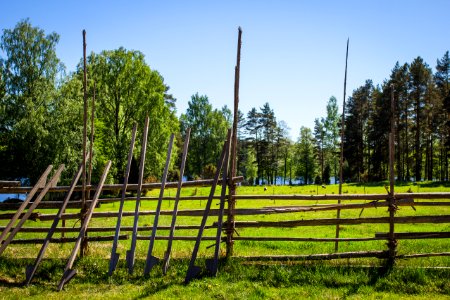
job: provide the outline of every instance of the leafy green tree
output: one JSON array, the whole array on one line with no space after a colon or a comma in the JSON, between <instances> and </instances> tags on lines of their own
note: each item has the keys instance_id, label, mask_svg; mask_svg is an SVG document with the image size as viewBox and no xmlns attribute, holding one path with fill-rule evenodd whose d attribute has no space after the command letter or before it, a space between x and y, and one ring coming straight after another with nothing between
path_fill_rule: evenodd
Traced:
<instances>
[{"instance_id":1,"label":"leafy green tree","mask_svg":"<svg viewBox=\"0 0 450 300\"><path fill-rule=\"evenodd\" d=\"M83 110L83 85L81 79L75 73L64 78L59 87L54 103L50 118L46 122L50 123L52 130L52 150L53 164L56 165L64 163L66 172L64 172L65 176L62 177L68 185L81 162L82 154ZM107 158L101 164L102 168L106 164Z\"/></svg>"},{"instance_id":2,"label":"leafy green tree","mask_svg":"<svg viewBox=\"0 0 450 300\"><path fill-rule=\"evenodd\" d=\"M0 176L4 178L13 177L29 177L33 183L48 164L53 163L54 159L54 151L52 127L52 113L58 105L56 94L57 76L63 69L63 65L57 57L55 47L59 40L59 35L55 33L46 35L43 30L32 26L29 20L22 20L12 29L4 29L0 44L0 48L5 56L0 58L1 71L0 106L2 113L0 128L1 139L0 160L2 165Z\"/></svg>"},{"instance_id":3,"label":"leafy green tree","mask_svg":"<svg viewBox=\"0 0 450 300\"><path fill-rule=\"evenodd\" d=\"M144 56L140 51L128 50L121 48L115 50L103 51L99 54L92 53L88 58L88 74L90 74L90 87L95 81L98 104L96 112L96 154L100 157L106 157L113 160L113 172L116 182L122 178L126 160L131 131L134 122L137 122L142 134L145 117L149 115L149 127L145 176L159 176L162 172L166 157L167 145L170 134L179 131L179 125L174 110L174 100L172 96L167 94L169 88L165 84L162 76L145 62ZM78 74L82 75L82 67L81 62L78 67Z\"/></svg>"},{"instance_id":4,"label":"leafy green tree","mask_svg":"<svg viewBox=\"0 0 450 300\"><path fill-rule=\"evenodd\" d=\"M255 181L255 179L257 175L257 170L256 157L254 149L250 147L246 148L245 149L245 153L246 159L243 163L243 170L246 172L242 173L242 174L249 185L253 185Z\"/></svg>"},{"instance_id":5,"label":"leafy green tree","mask_svg":"<svg viewBox=\"0 0 450 300\"><path fill-rule=\"evenodd\" d=\"M203 177L209 174L204 174L204 167L210 164L215 165L222 149L223 143L226 138L227 131L229 124L224 114L224 110L213 109L207 96L199 95L197 92L189 101L186 113L181 115L180 120L183 133L187 128L191 128L190 148L189 155L186 166L186 175L191 178L199 177Z\"/></svg>"},{"instance_id":6,"label":"leafy green tree","mask_svg":"<svg viewBox=\"0 0 450 300\"><path fill-rule=\"evenodd\" d=\"M290 129L285 121L281 120L277 125L276 130L276 148L277 168L278 171L278 166L283 166L283 184L286 184L287 173L288 169L288 164L290 161L292 154L291 152L292 148L292 143L289 137L289 133Z\"/></svg>"},{"instance_id":7,"label":"leafy green tree","mask_svg":"<svg viewBox=\"0 0 450 300\"><path fill-rule=\"evenodd\" d=\"M328 101L326 108L327 112L324 125L326 130L325 141L325 145L326 151L328 155L327 165L333 166L333 174L335 181L338 176L338 170L340 142L340 134L341 120L341 116L338 111L337 99L332 95Z\"/></svg>"},{"instance_id":8,"label":"leafy green tree","mask_svg":"<svg viewBox=\"0 0 450 300\"><path fill-rule=\"evenodd\" d=\"M316 165L316 159L314 153L314 139L310 128L302 126L300 129L300 135L296 147L295 162L296 160L296 176L301 177L299 178L303 179L304 184L310 183L314 177L315 173Z\"/></svg>"}]
</instances>

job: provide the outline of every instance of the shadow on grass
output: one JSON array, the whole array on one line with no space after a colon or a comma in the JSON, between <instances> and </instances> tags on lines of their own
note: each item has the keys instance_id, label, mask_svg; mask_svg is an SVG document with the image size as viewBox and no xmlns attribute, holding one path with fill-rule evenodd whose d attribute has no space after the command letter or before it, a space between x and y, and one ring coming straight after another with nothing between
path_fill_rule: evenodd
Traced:
<instances>
[{"instance_id":1,"label":"shadow on grass","mask_svg":"<svg viewBox=\"0 0 450 300\"><path fill-rule=\"evenodd\" d=\"M217 278L210 278L205 270L205 259L199 259L196 264L203 267L203 271L200 278L192 280L188 285L184 284L189 259L173 259L167 274L162 274L161 265L156 266L147 278L143 276L144 260L137 259L133 275L128 274L124 261L119 261L119 265L111 278L107 274L109 260L90 257L86 257L77 261L74 267L78 270L78 274L68 285L72 289L76 289L81 285L88 284L96 286L99 291L106 290L112 285L130 284L136 286L137 294L134 298L139 299L159 295L166 290L175 290L181 293L186 289L203 291L204 287L212 282L219 285L220 289L224 291L233 287L254 289L254 282L263 288L288 288L304 287L334 289L341 291L344 297L358 294L365 290L405 294L423 294L429 292L445 294L450 293L450 285L448 281L450 274L450 269L386 268L382 267L338 266L323 262L248 262L236 259L224 260L219 261L219 272ZM27 264L33 263L34 259L22 259L0 257L0 287L11 288L21 288L25 279L25 268ZM35 290L46 292L58 283L62 275L65 261L53 259L48 259L43 261L32 283Z\"/></svg>"}]
</instances>

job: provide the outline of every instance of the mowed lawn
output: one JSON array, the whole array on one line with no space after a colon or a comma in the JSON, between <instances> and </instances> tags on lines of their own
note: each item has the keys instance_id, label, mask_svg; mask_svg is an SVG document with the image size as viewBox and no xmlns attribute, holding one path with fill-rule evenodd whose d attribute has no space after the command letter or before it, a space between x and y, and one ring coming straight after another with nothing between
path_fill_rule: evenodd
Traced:
<instances>
[{"instance_id":1,"label":"mowed lawn","mask_svg":"<svg viewBox=\"0 0 450 300\"><path fill-rule=\"evenodd\" d=\"M373 258L360 258L325 261L253 262L238 258L242 256L295 255L334 253L335 242L235 241L234 258L228 261L222 261L217 278L204 277L187 285L183 284L194 242L188 241L173 241L171 266L167 275L163 276L160 267L155 267L148 279L142 275L149 242L140 240L137 244L135 270L133 276L126 273L125 254L130 247L130 240L121 240L117 251L121 257L116 271L110 279L107 274L112 242L90 242L88 255L76 262L77 275L60 293L56 292L56 287L62 275L63 269L73 247L73 243L49 245L45 258L29 288L20 286L25 278L25 266L33 262L42 245L10 245L0 257L0 282L1 298L12 298L34 297L39 298L179 298L185 299L286 298L375 298L418 298L450 298L450 257L444 256L398 260L394 269L387 273L383 268L385 261ZM294 237L335 238L336 226L302 226L289 228L238 228L236 234L242 237ZM287 194L338 194L338 185L320 186L310 185L306 186L278 186L238 187L238 195ZM450 252L450 243L448 239L423 239L419 240L399 240L398 254L431 253ZM236 215L236 221L266 221L323 219L336 217L336 210L247 216ZM336 201L258 200L238 200L236 208L254 208L288 206L299 206L336 203ZM388 233L388 224L341 225L340 238L374 237L375 233ZM343 242L339 243L339 252L360 251L379 251L387 249L386 240ZM450 215L450 208L446 206L435 207L423 206L402 206L395 216ZM441 192L450 192L450 185L425 183L396 186L396 193ZM450 224L410 224L396 225L395 232L450 232ZM387 207L341 210L341 218L388 217ZM347 184L343 186L343 194L386 194L385 183L366 185ZM213 256L213 240L201 242L198 265L204 266L204 259ZM207 200L180 201L179 210L204 209ZM107 219L93 218L89 227L115 227L117 218L113 217ZM182 196L208 196L210 188L183 188ZM177 225L200 225L201 217L178 216ZM108 203L96 208L95 212L117 212L120 203ZM154 256L163 257L167 241L155 241ZM15 239L36 238L45 238L45 233L19 233ZM146 211L156 209L156 201L143 201L139 210ZM153 226L153 216L140 216L139 226ZM174 236L197 236L197 230L177 230ZM27 221L25 226L50 227L51 222ZM163 201L162 211L172 211L174 201ZM161 215L159 225L170 225L171 215ZM126 201L125 211L132 212L135 206L134 201ZM134 217L124 217L122 226L132 226ZM68 220L65 227L76 227L80 225L79 221ZM204 236L215 236L216 229L206 229ZM209 216L207 226L217 221L217 216ZM175 189L167 189L165 196L175 196ZM150 190L146 196L157 196L160 190ZM57 210L38 210L44 214L55 214ZM362 203L370 201L343 201L343 203ZM90 236L114 234L110 233L90 233ZM213 201L212 208L217 210L219 201ZM141 231L139 235L150 236L150 231ZM168 231L160 230L158 236L168 235ZM65 237L75 237L77 233L66 233ZM1 220L0 225L5 226L7 221ZM66 212L79 212L73 208ZM415 199L416 202L432 200ZM215 194L220 195L220 187ZM226 246L222 243L223 252Z\"/></svg>"}]
</instances>

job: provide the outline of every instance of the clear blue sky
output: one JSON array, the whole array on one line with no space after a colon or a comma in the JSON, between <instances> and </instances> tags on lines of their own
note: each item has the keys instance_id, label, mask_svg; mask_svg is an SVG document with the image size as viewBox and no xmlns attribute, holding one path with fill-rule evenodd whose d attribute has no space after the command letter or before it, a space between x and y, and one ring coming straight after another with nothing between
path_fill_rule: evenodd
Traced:
<instances>
[{"instance_id":1,"label":"clear blue sky","mask_svg":"<svg viewBox=\"0 0 450 300\"><path fill-rule=\"evenodd\" d=\"M326 101L333 95L337 97L341 110L343 91L346 39L350 37L347 95L370 78L378 85L388 76L396 61L410 62L419 55L434 69L436 62L450 47L450 0L419 1L415 0L376 1L164 1L3 1L1 8L0 29L11 28L21 19L30 18L31 23L49 32L56 31L61 37L57 49L57 54L69 71L73 71L82 54L82 29L87 29L88 52L115 49L121 46L143 52L149 65L160 72L176 98L178 114L185 112L190 97L197 92L207 95L215 108L233 104L234 69L236 57L237 29L240 25L243 30L241 73L240 108L245 114L253 107L261 107L265 102L269 102L279 120L287 121L293 140L298 137L300 126L313 127L314 118L325 116Z\"/></svg>"}]
</instances>

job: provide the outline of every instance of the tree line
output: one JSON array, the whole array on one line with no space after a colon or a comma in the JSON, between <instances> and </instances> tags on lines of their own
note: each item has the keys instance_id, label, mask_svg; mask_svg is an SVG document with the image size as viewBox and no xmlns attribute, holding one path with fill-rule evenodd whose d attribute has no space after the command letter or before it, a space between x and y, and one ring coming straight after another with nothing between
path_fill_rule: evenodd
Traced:
<instances>
[{"instance_id":1,"label":"tree line","mask_svg":"<svg viewBox=\"0 0 450 300\"><path fill-rule=\"evenodd\" d=\"M119 182L123 176L133 123L142 129L145 116L150 118L145 175L148 181L157 181L162 172L170 133L176 133L175 157L171 166L170 179L176 179L184 134L187 128L191 128L191 141L185 173L189 179L211 178L225 138L233 117L229 107L214 108L206 95L194 94L189 101L187 111L176 117L176 99L171 95L162 75L147 64L143 52L122 48L87 55L88 99L95 98L95 130L93 179L98 178L106 160L114 161L109 182ZM56 33L47 33L23 19L12 29L4 29L0 44L0 179L29 178L33 183L47 165L64 163L69 170L66 180L74 173L81 159L83 116L83 64L81 59L74 72L67 73L55 50L60 36ZM448 117L450 112L449 79L450 60L448 51L437 61L435 74L420 56L409 63L395 65L389 78L377 86L369 79L348 97L345 109L344 148L344 180L349 181L377 181L386 179L388 172L388 140L391 112L395 119L396 171L398 180L448 180L448 153L450 145L450 124ZM245 113L239 110L237 161L238 175L243 175L247 184L258 184L335 183L339 173L341 117L338 101L333 95L327 102L326 116L315 119L314 128L301 127L298 138L290 139L290 129L284 121L278 120L269 103ZM136 171L141 137L138 136L133 162ZM392 85L394 89L395 111L390 111Z\"/></svg>"}]
</instances>

